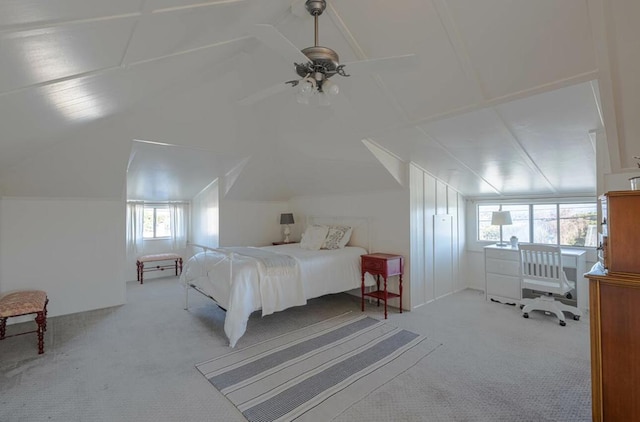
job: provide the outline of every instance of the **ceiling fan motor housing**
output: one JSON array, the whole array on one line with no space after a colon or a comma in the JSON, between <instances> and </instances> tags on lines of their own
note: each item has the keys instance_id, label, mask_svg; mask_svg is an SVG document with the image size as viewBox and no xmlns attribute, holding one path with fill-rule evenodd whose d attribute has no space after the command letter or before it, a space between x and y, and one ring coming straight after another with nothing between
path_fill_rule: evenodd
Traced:
<instances>
[{"instance_id":1,"label":"ceiling fan motor housing","mask_svg":"<svg viewBox=\"0 0 640 422\"><path fill-rule=\"evenodd\" d=\"M307 0L305 4L305 6L308 12L313 16L318 16L322 14L326 8L326 1L324 0Z\"/></svg>"},{"instance_id":2,"label":"ceiling fan motor housing","mask_svg":"<svg viewBox=\"0 0 640 422\"><path fill-rule=\"evenodd\" d=\"M314 46L303 49L302 52L308 58L311 63L301 64L296 64L296 71L300 77L306 77L311 71L324 73L327 78L335 74L339 66L339 56L335 51L329 48L320 46Z\"/></svg>"}]
</instances>

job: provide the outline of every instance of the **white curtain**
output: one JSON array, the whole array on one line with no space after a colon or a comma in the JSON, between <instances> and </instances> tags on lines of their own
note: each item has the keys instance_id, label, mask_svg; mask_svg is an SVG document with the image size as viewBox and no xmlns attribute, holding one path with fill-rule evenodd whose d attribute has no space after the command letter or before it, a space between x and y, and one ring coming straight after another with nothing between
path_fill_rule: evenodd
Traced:
<instances>
[{"instance_id":1,"label":"white curtain","mask_svg":"<svg viewBox=\"0 0 640 422\"><path fill-rule=\"evenodd\" d=\"M184 203L169 203L171 220L171 235L173 244L172 246L174 250L182 249L186 248L187 238L187 220L188 204Z\"/></svg>"},{"instance_id":2,"label":"white curtain","mask_svg":"<svg viewBox=\"0 0 640 422\"><path fill-rule=\"evenodd\" d=\"M144 202L127 202L126 236L127 254L136 254L142 250L143 242L144 206Z\"/></svg>"}]
</instances>

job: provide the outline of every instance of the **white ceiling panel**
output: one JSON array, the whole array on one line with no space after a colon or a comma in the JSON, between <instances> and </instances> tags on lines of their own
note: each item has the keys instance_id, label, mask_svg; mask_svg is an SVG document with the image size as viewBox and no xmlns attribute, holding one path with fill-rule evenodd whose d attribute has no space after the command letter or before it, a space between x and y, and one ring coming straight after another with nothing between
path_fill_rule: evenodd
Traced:
<instances>
[{"instance_id":1,"label":"white ceiling panel","mask_svg":"<svg viewBox=\"0 0 640 422\"><path fill-rule=\"evenodd\" d=\"M132 145L131 155L127 172L127 199L134 200L190 200L215 179L223 176L241 161L241 157L218 154L212 151L136 141Z\"/></svg>"},{"instance_id":2,"label":"white ceiling panel","mask_svg":"<svg viewBox=\"0 0 640 422\"><path fill-rule=\"evenodd\" d=\"M608 126L615 122L620 136L609 144L614 170L619 150L623 166L635 166L632 155L640 155L638 112L640 85L634 79L640 68L635 50L637 2L626 0L594 8L595 2L584 0L329 0L327 10L319 19L319 44L335 49L342 63L416 53L415 65L381 70L374 74L344 69L352 76L332 78L341 91L329 107L297 104L294 86L243 107L238 100L297 77L292 64L248 33L255 23L272 24L299 49L314 45L314 25L301 0L0 0L0 128L0 169L14 171L12 194L37 183L36 178L20 183L20 164L40 149L43 163L49 150L66 160L82 160L94 146L109 151L111 139L123 148L111 158L126 156L132 138L159 141L207 153L216 170L194 157L207 179L241 159L249 160L229 193L233 198L258 200L287 199L294 195L330 193L397 187L397 183L360 140L367 138L406 161L412 161L469 197L586 194L595 191L595 158L588 131L601 130L600 109ZM155 192L155 200L190 195L167 178L166 163L176 164L169 171L197 179L192 168L178 169L177 162L190 162L189 158L178 158L171 148L160 148L132 168L132 188ZM78 177L85 165L64 175L64 165L50 165L41 174L54 170L63 183ZM120 179L127 161L105 164L103 170L118 169ZM102 185L97 175L95 180L82 180L83 190ZM608 84L579 83L594 78L597 71ZM82 143L88 136L96 143L90 149ZM598 87L604 104L598 109ZM53 180L44 182L48 189L57 184ZM119 181L114 178L108 196ZM41 162L31 160L34 169Z\"/></svg>"},{"instance_id":3,"label":"white ceiling panel","mask_svg":"<svg viewBox=\"0 0 640 422\"><path fill-rule=\"evenodd\" d=\"M459 60L433 3L420 0L409 0L398 2L358 0L354 1L335 1L335 8L367 58L376 58L414 53L418 56L417 66L403 67L380 73L385 85L399 104L412 120L423 118L447 112L479 101L462 68Z\"/></svg>"},{"instance_id":4,"label":"white ceiling panel","mask_svg":"<svg viewBox=\"0 0 640 422\"><path fill-rule=\"evenodd\" d=\"M457 158L439 144L431 139L424 137L422 135L413 142L413 161L431 174L459 191L465 195L473 196L488 195L496 196L500 194L498 190L465 165Z\"/></svg>"},{"instance_id":5,"label":"white ceiling panel","mask_svg":"<svg viewBox=\"0 0 640 422\"><path fill-rule=\"evenodd\" d=\"M519 148L516 141L493 110L487 109L443 120L422 125L428 135L436 141L465 165L502 193L506 195L524 192L543 194L555 193L553 189L543 175L539 173L526 157L526 153Z\"/></svg>"},{"instance_id":6,"label":"white ceiling panel","mask_svg":"<svg viewBox=\"0 0 640 422\"><path fill-rule=\"evenodd\" d=\"M49 22L70 21L75 20L111 17L139 13L145 0L111 0L107 1L99 0L3 0L0 4L0 27L24 25L28 24L31 26L44 24Z\"/></svg>"},{"instance_id":7,"label":"white ceiling panel","mask_svg":"<svg viewBox=\"0 0 640 422\"><path fill-rule=\"evenodd\" d=\"M30 85L41 83L119 65L126 45L136 20L132 18L113 21L42 29L0 34L0 54L4 60L0 70L0 92L5 92Z\"/></svg>"},{"instance_id":8,"label":"white ceiling panel","mask_svg":"<svg viewBox=\"0 0 640 422\"><path fill-rule=\"evenodd\" d=\"M131 63L191 50L229 41L246 35L250 26L259 23L268 23L288 9L283 1L279 0L268 3L251 1L211 3L204 3L198 7L192 7L148 14L141 19L130 45L125 59L125 63Z\"/></svg>"},{"instance_id":9,"label":"white ceiling panel","mask_svg":"<svg viewBox=\"0 0 640 422\"><path fill-rule=\"evenodd\" d=\"M560 192L594 192L596 180L596 165L595 152L588 133L602 128L594 91L598 88L594 82L581 84L515 101L496 107L500 116L541 171Z\"/></svg>"},{"instance_id":10,"label":"white ceiling panel","mask_svg":"<svg viewBox=\"0 0 640 422\"><path fill-rule=\"evenodd\" d=\"M448 0L447 4L459 32L464 42L472 64L480 79L487 99L496 98L551 83L596 70L595 58L587 2L583 0L509 0Z\"/></svg>"}]
</instances>

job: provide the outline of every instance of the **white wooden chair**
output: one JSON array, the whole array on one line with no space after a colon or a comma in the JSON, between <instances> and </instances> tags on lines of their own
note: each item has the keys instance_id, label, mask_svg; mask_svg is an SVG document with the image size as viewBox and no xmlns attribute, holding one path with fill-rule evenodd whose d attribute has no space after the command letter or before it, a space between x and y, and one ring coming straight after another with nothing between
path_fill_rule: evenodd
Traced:
<instances>
[{"instance_id":1,"label":"white wooden chair","mask_svg":"<svg viewBox=\"0 0 640 422\"><path fill-rule=\"evenodd\" d=\"M575 283L568 280L562 266L562 256L560 247L547 245L520 245L521 278L522 282L521 288L543 293L540 297L532 299L522 299L520 305L524 318L528 318L531 311L538 310L555 314L561 326L566 326L564 312L571 313L576 321L583 315L577 307L570 306L554 299L553 294L567 296L575 287Z\"/></svg>"}]
</instances>

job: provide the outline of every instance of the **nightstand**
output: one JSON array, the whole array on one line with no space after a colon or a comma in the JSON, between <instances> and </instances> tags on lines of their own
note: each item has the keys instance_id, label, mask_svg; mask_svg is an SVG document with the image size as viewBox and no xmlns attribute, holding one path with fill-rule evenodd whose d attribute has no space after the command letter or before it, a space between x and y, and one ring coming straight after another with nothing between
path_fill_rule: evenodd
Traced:
<instances>
[{"instance_id":1,"label":"nightstand","mask_svg":"<svg viewBox=\"0 0 640 422\"><path fill-rule=\"evenodd\" d=\"M403 257L399 255L380 253L361 255L361 265L362 277L361 281L362 307L364 313L365 301L365 297L369 297L376 298L378 306L380 305L380 300L384 300L384 311L385 319L387 319L387 301L391 298L399 298L399 310L402 314L402 287L403 265ZM376 276L377 290L370 292L365 292L365 285L364 280L366 272ZM387 287L387 278L393 276L399 276L399 293L388 292ZM380 287L380 276L382 276L384 282L382 290Z\"/></svg>"}]
</instances>

